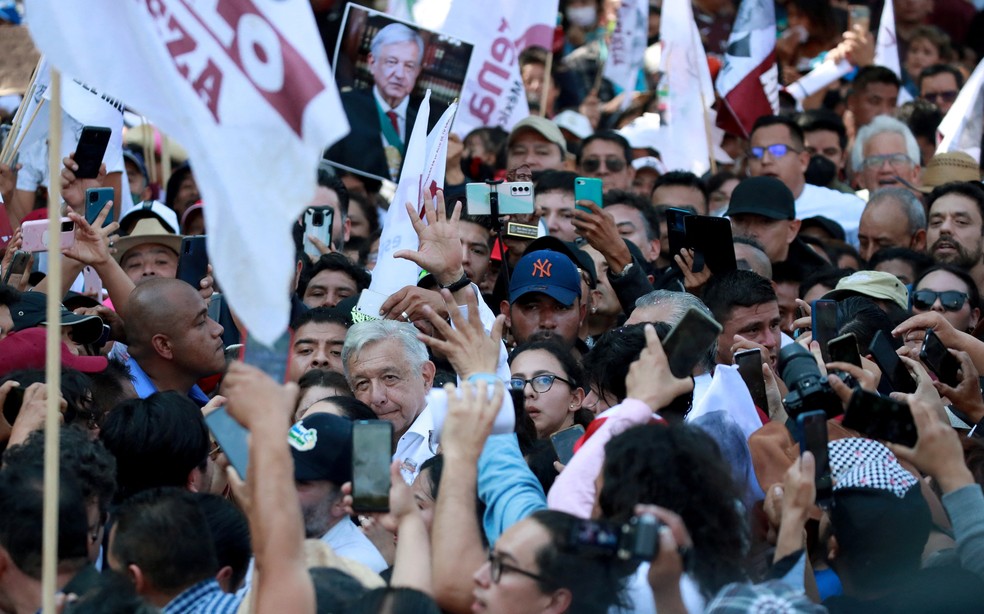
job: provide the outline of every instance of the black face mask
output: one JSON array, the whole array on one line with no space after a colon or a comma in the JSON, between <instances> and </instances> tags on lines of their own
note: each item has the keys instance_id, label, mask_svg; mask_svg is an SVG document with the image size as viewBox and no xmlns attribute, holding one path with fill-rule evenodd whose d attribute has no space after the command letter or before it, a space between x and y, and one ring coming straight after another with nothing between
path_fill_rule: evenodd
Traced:
<instances>
[{"instance_id":1,"label":"black face mask","mask_svg":"<svg viewBox=\"0 0 984 614\"><path fill-rule=\"evenodd\" d=\"M473 181L480 182L493 179L495 176L495 168L483 162L481 158L477 157L466 158L462 157L460 161L461 170L467 177Z\"/></svg>"}]
</instances>

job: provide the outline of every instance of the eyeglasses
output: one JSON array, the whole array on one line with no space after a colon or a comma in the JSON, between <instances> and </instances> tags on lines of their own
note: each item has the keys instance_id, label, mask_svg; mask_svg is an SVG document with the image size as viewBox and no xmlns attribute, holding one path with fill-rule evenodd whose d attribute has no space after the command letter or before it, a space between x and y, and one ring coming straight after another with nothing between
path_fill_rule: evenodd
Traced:
<instances>
[{"instance_id":1,"label":"eyeglasses","mask_svg":"<svg viewBox=\"0 0 984 614\"><path fill-rule=\"evenodd\" d=\"M490 550L488 557L488 561L490 566L491 577L492 583L499 584L503 570L520 574L544 584L553 584L541 576L503 562L500 555Z\"/></svg>"},{"instance_id":2,"label":"eyeglasses","mask_svg":"<svg viewBox=\"0 0 984 614\"><path fill-rule=\"evenodd\" d=\"M523 390L528 382L536 393L545 393L550 390L555 380L559 380L567 384L573 388L574 384L569 380L553 374L542 374L529 379L515 378L509 380L509 388L512 390Z\"/></svg>"},{"instance_id":3,"label":"eyeglasses","mask_svg":"<svg viewBox=\"0 0 984 614\"><path fill-rule=\"evenodd\" d=\"M950 91L923 93L922 98L927 101L934 104L939 104L939 102L943 102L950 103L954 102L959 92L955 90L950 90Z\"/></svg>"},{"instance_id":4,"label":"eyeglasses","mask_svg":"<svg viewBox=\"0 0 984 614\"><path fill-rule=\"evenodd\" d=\"M797 149L785 144L774 144L766 147L751 147L749 150L749 155L755 159L762 159L767 151L773 158L782 158L790 152L800 153L802 150Z\"/></svg>"},{"instance_id":5,"label":"eyeglasses","mask_svg":"<svg viewBox=\"0 0 984 614\"><path fill-rule=\"evenodd\" d=\"M586 158L582 160L581 167L583 171L592 173L598 171L603 161L608 170L612 172L621 172L626 166L625 160L612 156L604 158Z\"/></svg>"},{"instance_id":6,"label":"eyeglasses","mask_svg":"<svg viewBox=\"0 0 984 614\"><path fill-rule=\"evenodd\" d=\"M887 162L891 166L896 168L909 165L913 162L906 154L892 154L890 155L875 155L864 158L862 165L866 168L872 169L881 167Z\"/></svg>"},{"instance_id":7,"label":"eyeglasses","mask_svg":"<svg viewBox=\"0 0 984 614\"><path fill-rule=\"evenodd\" d=\"M938 297L942 306L945 311L959 311L968 300L968 294L957 291L946 291L938 292L931 290L917 290L912 295L912 304L914 308L925 310L929 310L935 303Z\"/></svg>"}]
</instances>

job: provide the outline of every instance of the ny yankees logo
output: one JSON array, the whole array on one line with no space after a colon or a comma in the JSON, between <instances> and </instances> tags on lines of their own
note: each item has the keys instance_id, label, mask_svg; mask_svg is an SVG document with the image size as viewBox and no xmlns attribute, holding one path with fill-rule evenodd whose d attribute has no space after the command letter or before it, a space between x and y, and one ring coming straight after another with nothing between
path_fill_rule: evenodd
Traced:
<instances>
[{"instance_id":1,"label":"ny yankees logo","mask_svg":"<svg viewBox=\"0 0 984 614\"><path fill-rule=\"evenodd\" d=\"M541 259L537 259L534 264L533 268L532 275L540 278L547 277L551 277L551 272L552 264L549 260Z\"/></svg>"}]
</instances>

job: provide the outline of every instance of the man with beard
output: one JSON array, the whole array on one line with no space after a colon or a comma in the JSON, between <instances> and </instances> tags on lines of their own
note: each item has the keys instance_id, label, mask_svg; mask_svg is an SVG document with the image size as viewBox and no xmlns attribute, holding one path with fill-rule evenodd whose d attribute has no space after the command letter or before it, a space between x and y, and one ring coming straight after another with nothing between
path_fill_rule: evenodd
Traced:
<instances>
[{"instance_id":1,"label":"man with beard","mask_svg":"<svg viewBox=\"0 0 984 614\"><path fill-rule=\"evenodd\" d=\"M381 554L346 513L342 504L341 484L351 481L352 428L350 420L329 414L314 414L306 417L291 428L287 436L294 463L295 480L304 521L305 538L322 539L339 556L358 561L378 573L388 567Z\"/></svg>"},{"instance_id":2,"label":"man with beard","mask_svg":"<svg viewBox=\"0 0 984 614\"><path fill-rule=\"evenodd\" d=\"M982 260L984 245L984 190L972 181L946 184L935 188L928 198L929 216L927 235L928 252L935 262L942 264L951 264L966 269L980 289L984 286L984 264Z\"/></svg>"}]
</instances>

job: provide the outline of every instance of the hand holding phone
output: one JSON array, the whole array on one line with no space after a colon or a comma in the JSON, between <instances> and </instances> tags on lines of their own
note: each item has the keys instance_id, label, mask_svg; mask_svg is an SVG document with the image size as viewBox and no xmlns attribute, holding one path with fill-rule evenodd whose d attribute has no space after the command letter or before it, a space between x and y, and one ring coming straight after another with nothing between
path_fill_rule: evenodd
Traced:
<instances>
[{"instance_id":1,"label":"hand holding phone","mask_svg":"<svg viewBox=\"0 0 984 614\"><path fill-rule=\"evenodd\" d=\"M878 330L869 346L869 351L874 361L882 371L883 376L889 383L894 391L906 394L915 393L918 384L908 370L904 362L900 359L886 333Z\"/></svg>"},{"instance_id":2,"label":"hand holding phone","mask_svg":"<svg viewBox=\"0 0 984 614\"><path fill-rule=\"evenodd\" d=\"M78 167L74 172L76 179L95 179L98 175L112 131L109 127L84 126L81 133L73 158Z\"/></svg>"},{"instance_id":3,"label":"hand holding phone","mask_svg":"<svg viewBox=\"0 0 984 614\"><path fill-rule=\"evenodd\" d=\"M832 475L829 461L828 448L827 415L823 410L801 413L797 418L799 433L800 455L809 450L815 460L815 470L816 504L822 508L828 508L832 501Z\"/></svg>"},{"instance_id":4,"label":"hand holding phone","mask_svg":"<svg viewBox=\"0 0 984 614\"><path fill-rule=\"evenodd\" d=\"M932 329L927 329L919 356L921 361L938 377L941 382L955 389L959 384L961 379L958 373L961 367L960 361L946 347Z\"/></svg>"},{"instance_id":5,"label":"hand holding phone","mask_svg":"<svg viewBox=\"0 0 984 614\"><path fill-rule=\"evenodd\" d=\"M550 435L550 441L560 463L566 465L574 455L574 446L578 439L584 434L585 430L583 426L579 425L575 425Z\"/></svg>"},{"instance_id":6,"label":"hand holding phone","mask_svg":"<svg viewBox=\"0 0 984 614\"><path fill-rule=\"evenodd\" d=\"M734 361L742 378L748 389L754 403L761 410L768 412L769 405L766 390L761 353L761 349L752 349L738 352L734 354Z\"/></svg>"},{"instance_id":7,"label":"hand holding phone","mask_svg":"<svg viewBox=\"0 0 984 614\"><path fill-rule=\"evenodd\" d=\"M872 439L893 442L911 447L916 444L918 433L908 405L890 398L858 388L853 393L842 424L847 428L855 430Z\"/></svg>"},{"instance_id":8,"label":"hand holding phone","mask_svg":"<svg viewBox=\"0 0 984 614\"><path fill-rule=\"evenodd\" d=\"M242 480L246 480L248 465L248 439L249 431L230 416L223 405L204 415L205 422L221 450L225 455Z\"/></svg>"},{"instance_id":9,"label":"hand holding phone","mask_svg":"<svg viewBox=\"0 0 984 614\"><path fill-rule=\"evenodd\" d=\"M705 355L707 351L718 338L722 330L721 325L698 309L690 308L664 339L662 345L667 358L671 373L678 378L689 377L695 367Z\"/></svg>"},{"instance_id":10,"label":"hand holding phone","mask_svg":"<svg viewBox=\"0 0 984 614\"><path fill-rule=\"evenodd\" d=\"M602 180L598 178L580 177L576 177L574 186L575 202L584 201L588 201L592 202L600 208L603 208L603 189ZM592 213L591 209L576 204L576 208L587 213Z\"/></svg>"},{"instance_id":11,"label":"hand holding phone","mask_svg":"<svg viewBox=\"0 0 984 614\"><path fill-rule=\"evenodd\" d=\"M90 188L85 191L85 204L86 202L85 217L86 221L91 225L95 224L96 219L108 203L112 201L114 194L114 188ZM101 226L105 227L114 221L114 215L111 209Z\"/></svg>"},{"instance_id":12,"label":"hand holding phone","mask_svg":"<svg viewBox=\"0 0 984 614\"><path fill-rule=\"evenodd\" d=\"M830 341L836 337L839 331L837 301L826 299L814 300L811 306L811 324L813 339L819 343L824 363L831 362L828 345Z\"/></svg>"},{"instance_id":13,"label":"hand holding phone","mask_svg":"<svg viewBox=\"0 0 984 614\"><path fill-rule=\"evenodd\" d=\"M181 243L176 278L187 282L197 290L201 288L201 280L207 275L208 255L206 248L206 235L183 237Z\"/></svg>"}]
</instances>

